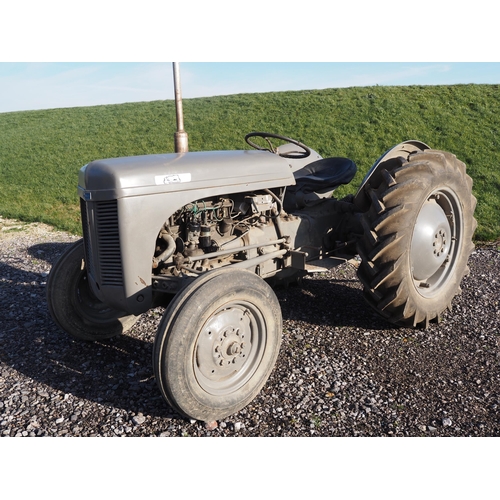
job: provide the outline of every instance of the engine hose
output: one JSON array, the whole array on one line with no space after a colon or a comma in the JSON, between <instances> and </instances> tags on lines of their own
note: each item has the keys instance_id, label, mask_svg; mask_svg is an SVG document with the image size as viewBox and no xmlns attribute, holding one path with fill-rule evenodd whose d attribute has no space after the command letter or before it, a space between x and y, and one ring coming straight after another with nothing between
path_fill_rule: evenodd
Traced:
<instances>
[{"instance_id":1,"label":"engine hose","mask_svg":"<svg viewBox=\"0 0 500 500\"><path fill-rule=\"evenodd\" d=\"M161 263L159 262L164 262L170 258L173 254L176 248L176 243L172 236L166 232L162 232L161 236L163 240L167 243L167 248L157 257L153 259L156 264Z\"/></svg>"},{"instance_id":2,"label":"engine hose","mask_svg":"<svg viewBox=\"0 0 500 500\"><path fill-rule=\"evenodd\" d=\"M272 220L276 230L277 235L279 239L283 238L282 227L281 228L279 213L275 207L273 207L271 211L273 215L273 216Z\"/></svg>"},{"instance_id":3,"label":"engine hose","mask_svg":"<svg viewBox=\"0 0 500 500\"><path fill-rule=\"evenodd\" d=\"M279 217L279 215L281 215L283 204L281 199L274 193L270 190L268 189L264 189L264 193L265 192L272 196L277 203L279 207L278 211L276 216Z\"/></svg>"}]
</instances>

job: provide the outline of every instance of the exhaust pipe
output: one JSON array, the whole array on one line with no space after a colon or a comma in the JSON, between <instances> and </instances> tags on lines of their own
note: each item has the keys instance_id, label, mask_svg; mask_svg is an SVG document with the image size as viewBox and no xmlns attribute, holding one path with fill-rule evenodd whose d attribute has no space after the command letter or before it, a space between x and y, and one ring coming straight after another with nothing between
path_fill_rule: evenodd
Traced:
<instances>
[{"instance_id":1,"label":"exhaust pipe","mask_svg":"<svg viewBox=\"0 0 500 500\"><path fill-rule=\"evenodd\" d=\"M180 84L180 76L179 63L173 63L174 82L175 104L176 109L177 131L174 135L174 145L176 153L183 153L188 152L188 134L184 130L181 89Z\"/></svg>"}]
</instances>

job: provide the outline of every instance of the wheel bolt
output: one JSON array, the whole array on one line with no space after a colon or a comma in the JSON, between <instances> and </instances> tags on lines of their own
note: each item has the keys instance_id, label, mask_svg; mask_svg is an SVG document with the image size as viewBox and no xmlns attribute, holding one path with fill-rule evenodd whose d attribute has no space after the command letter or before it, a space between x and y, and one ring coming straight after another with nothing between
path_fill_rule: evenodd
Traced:
<instances>
[{"instance_id":1,"label":"wheel bolt","mask_svg":"<svg viewBox=\"0 0 500 500\"><path fill-rule=\"evenodd\" d=\"M235 342L229 346L227 353L229 355L234 355L239 354L240 350L240 346Z\"/></svg>"}]
</instances>

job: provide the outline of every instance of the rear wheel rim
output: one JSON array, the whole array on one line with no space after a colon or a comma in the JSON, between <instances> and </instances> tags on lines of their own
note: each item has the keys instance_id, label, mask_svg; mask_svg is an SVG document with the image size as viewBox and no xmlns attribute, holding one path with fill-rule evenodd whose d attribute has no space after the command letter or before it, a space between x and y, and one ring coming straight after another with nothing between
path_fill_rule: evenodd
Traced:
<instances>
[{"instance_id":1,"label":"rear wheel rim","mask_svg":"<svg viewBox=\"0 0 500 500\"><path fill-rule=\"evenodd\" d=\"M446 286L455 269L461 249L461 244L463 229L463 212L457 196L452 190L442 188L432 192L422 206L417 217L413 233L410 250L410 261L414 286L420 295L424 297L431 297L441 292L442 288Z\"/></svg>"}]
</instances>

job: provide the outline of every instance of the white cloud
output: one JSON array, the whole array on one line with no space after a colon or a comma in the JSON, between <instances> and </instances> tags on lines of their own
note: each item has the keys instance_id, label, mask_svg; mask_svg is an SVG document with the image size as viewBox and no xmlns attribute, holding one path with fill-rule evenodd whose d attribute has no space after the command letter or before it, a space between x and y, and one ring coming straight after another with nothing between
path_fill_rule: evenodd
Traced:
<instances>
[{"instance_id":1,"label":"white cloud","mask_svg":"<svg viewBox=\"0 0 500 500\"><path fill-rule=\"evenodd\" d=\"M56 108L157 100L173 98L173 85L168 64L144 64L116 66L111 65L111 74L109 66L95 63L76 67L64 65L38 63L31 65L26 65L23 71L7 75L0 76L0 112L9 111Z\"/></svg>"}]
</instances>

